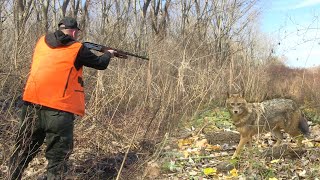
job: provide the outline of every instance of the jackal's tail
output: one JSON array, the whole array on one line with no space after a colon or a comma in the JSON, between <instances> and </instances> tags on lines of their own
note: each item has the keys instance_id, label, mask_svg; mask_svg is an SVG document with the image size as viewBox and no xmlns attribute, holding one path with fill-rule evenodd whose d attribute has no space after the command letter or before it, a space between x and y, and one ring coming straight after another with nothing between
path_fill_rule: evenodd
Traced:
<instances>
[{"instance_id":1,"label":"jackal's tail","mask_svg":"<svg viewBox=\"0 0 320 180\"><path fill-rule=\"evenodd\" d=\"M307 119L303 114L300 118L298 127L299 129L302 133L303 134L305 135L303 136L309 137L310 135L309 125L308 124Z\"/></svg>"}]
</instances>

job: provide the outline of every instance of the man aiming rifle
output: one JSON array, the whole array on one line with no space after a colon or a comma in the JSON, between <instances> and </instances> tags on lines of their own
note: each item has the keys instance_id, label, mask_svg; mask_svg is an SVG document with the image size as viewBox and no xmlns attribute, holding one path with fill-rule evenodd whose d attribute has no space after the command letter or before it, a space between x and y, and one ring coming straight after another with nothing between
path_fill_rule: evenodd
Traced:
<instances>
[{"instance_id":1,"label":"man aiming rifle","mask_svg":"<svg viewBox=\"0 0 320 180\"><path fill-rule=\"evenodd\" d=\"M141 59L148 60L150 59L145 56L142 56L138 55L128 52L116 49L109 47L108 47L101 45L89 42L84 42L83 45L90 49L98 51L103 52L106 50L113 50L117 52L114 53L114 57L115 56L119 58L124 58L124 59L128 58L128 56L136 57Z\"/></svg>"},{"instance_id":2,"label":"man aiming rifle","mask_svg":"<svg viewBox=\"0 0 320 180\"><path fill-rule=\"evenodd\" d=\"M15 149L9 163L9 172L10 179L21 179L24 170L35 156L46 138L46 145L45 156L48 161L47 172L43 179L55 180L58 179L64 179L67 168L66 163L73 149L73 135L75 115L83 116L85 113L85 100L84 85L82 75L83 66L101 70L106 69L112 57L116 56L124 58L131 54L124 52L117 52L116 50L99 45L85 43L83 44L77 41L79 29L76 19L68 17L64 17L58 24L58 29L53 33L49 33L39 39L34 50L30 73L24 89L23 97L24 103L22 110L19 129L16 139ZM103 55L97 56L89 50L95 48L99 47Z\"/></svg>"}]
</instances>

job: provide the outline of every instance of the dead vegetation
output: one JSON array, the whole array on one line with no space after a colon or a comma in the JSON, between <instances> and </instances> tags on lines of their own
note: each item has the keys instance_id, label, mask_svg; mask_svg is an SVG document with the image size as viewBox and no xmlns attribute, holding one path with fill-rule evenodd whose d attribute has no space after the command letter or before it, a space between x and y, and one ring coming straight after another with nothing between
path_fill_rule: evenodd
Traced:
<instances>
[{"instance_id":1,"label":"dead vegetation","mask_svg":"<svg viewBox=\"0 0 320 180\"><path fill-rule=\"evenodd\" d=\"M0 108L0 163L1 167L0 176L5 178L7 161L13 148L15 133L18 127L19 110L23 88L28 75L34 45L41 35L56 29L57 21L65 15L76 17L80 21L82 32L82 41L90 41L141 54L148 54L150 61L143 61L133 58L126 60L114 59L106 71L97 71L85 68L85 79L87 116L77 120L75 130L75 149L71 161L70 179L104 179L108 177L127 179L131 177L143 178L144 168L160 155L171 137L176 135L180 124L199 114L209 106L220 107L224 105L226 91L244 91L248 99L256 101L277 96L289 96L299 100L312 118L317 118L320 96L316 89L320 89L320 69L292 69L285 66L281 60L272 53L273 43L256 28L256 23L259 18L258 2L242 0L238 1L187 1L162 0L129 1L119 0L113 1L87 0L83 2L79 0L50 1L16 0L1 0L0 5ZM45 171L45 160L40 153L26 171L26 179L34 179Z\"/></svg>"}]
</instances>

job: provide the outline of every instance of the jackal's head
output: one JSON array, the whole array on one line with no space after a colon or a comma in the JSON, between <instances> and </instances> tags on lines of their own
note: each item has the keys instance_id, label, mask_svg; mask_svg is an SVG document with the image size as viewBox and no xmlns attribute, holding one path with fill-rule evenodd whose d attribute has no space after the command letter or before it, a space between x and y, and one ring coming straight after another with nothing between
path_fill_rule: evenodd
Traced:
<instances>
[{"instance_id":1,"label":"jackal's head","mask_svg":"<svg viewBox=\"0 0 320 180\"><path fill-rule=\"evenodd\" d=\"M227 100L226 99L226 104L229 111L232 115L240 115L244 113L247 109L247 101L241 96L243 95L237 94L230 94Z\"/></svg>"}]
</instances>

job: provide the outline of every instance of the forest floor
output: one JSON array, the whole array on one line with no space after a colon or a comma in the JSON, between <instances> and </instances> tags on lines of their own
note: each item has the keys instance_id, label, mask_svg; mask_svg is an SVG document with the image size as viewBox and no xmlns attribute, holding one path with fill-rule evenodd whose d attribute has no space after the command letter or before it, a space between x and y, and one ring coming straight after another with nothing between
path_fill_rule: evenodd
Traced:
<instances>
[{"instance_id":1,"label":"forest floor","mask_svg":"<svg viewBox=\"0 0 320 180\"><path fill-rule=\"evenodd\" d=\"M189 121L184 123L171 135L167 134L161 140L156 143L151 143L147 141L139 144L122 147L121 143L113 141L108 144L104 143L98 144L102 139L110 136L107 132L103 132L104 127L95 127L96 131L90 131L90 128L81 131L82 127L76 127L75 136L75 148L73 153L70 158L70 163L69 175L66 179L102 179L116 179L120 171L119 179L131 179L178 180L182 179L191 180L222 179L266 179L270 180L285 179L318 179L320 176L320 125L317 123L310 123L310 127L311 133L310 138L303 140L303 148L297 147L296 143L286 133L282 146L274 147L275 140L270 133L262 134L255 136L251 147L246 146L238 159L231 159L240 138L239 133L235 129L230 119L228 112L223 109L216 109L203 112ZM43 150L30 164L26 170L23 179L27 180L36 179L45 173L46 165L47 164ZM0 174L3 178L7 172L7 167L4 162L1 166L1 172ZM112 157L110 152L111 146L113 149ZM90 142L95 138L98 142ZM121 153L117 153L118 149L122 149ZM3 142L2 147L7 146Z\"/></svg>"},{"instance_id":2,"label":"forest floor","mask_svg":"<svg viewBox=\"0 0 320 180\"><path fill-rule=\"evenodd\" d=\"M277 147L273 146L275 144L275 140L270 133L262 134L255 136L251 147L246 146L238 159L231 159L240 138L239 133L235 131L228 114L225 110L215 109L217 110L204 112L180 129L179 135L174 138L169 139L157 161L150 163L146 170L149 174L145 176L151 179L168 179L176 180L180 179L193 180L220 179L266 179L270 180L285 179L319 179L320 175L320 124L310 122L310 129L311 133L310 138L303 140L303 147L298 147L294 140L289 135L285 134L285 138L281 145Z\"/></svg>"},{"instance_id":3,"label":"forest floor","mask_svg":"<svg viewBox=\"0 0 320 180\"><path fill-rule=\"evenodd\" d=\"M234 151L239 140L239 135L232 131L226 131L222 130L206 135L201 134L179 139L172 139L173 144L165 147L160 158L152 164L150 164L150 179L171 179L175 180L182 179L202 180L209 179L268 179L272 180L281 179L317 179L320 175L320 139L316 141L312 140L303 140L304 147L300 148L288 137L281 146L275 147L271 146L276 142L271 137L270 133L265 134L260 136L259 140L255 139L253 143L252 147L247 147L243 150L240 158L236 159L231 158ZM320 131L319 125L312 128L315 133ZM157 168L151 168L152 166L160 168L159 174Z\"/></svg>"}]
</instances>

